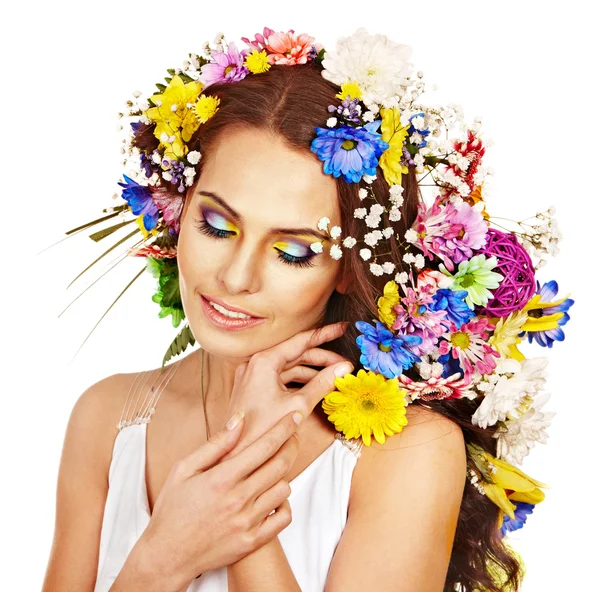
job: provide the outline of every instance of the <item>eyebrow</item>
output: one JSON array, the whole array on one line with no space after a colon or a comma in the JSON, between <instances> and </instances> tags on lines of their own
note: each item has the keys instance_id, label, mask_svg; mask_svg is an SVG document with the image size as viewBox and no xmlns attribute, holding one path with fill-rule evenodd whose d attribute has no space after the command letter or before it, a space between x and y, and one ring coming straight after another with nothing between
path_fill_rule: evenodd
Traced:
<instances>
[{"instance_id":1,"label":"eyebrow","mask_svg":"<svg viewBox=\"0 0 600 592\"><path fill-rule=\"evenodd\" d=\"M305 227L303 228L271 228L268 232L275 234L285 234L294 236L311 235L325 241L328 241L330 237L326 234L314 229L310 227ZM222 198L214 192L206 191L199 191L198 195L206 196L211 198L234 218L238 222L243 222L243 217L235 210Z\"/></svg>"}]
</instances>

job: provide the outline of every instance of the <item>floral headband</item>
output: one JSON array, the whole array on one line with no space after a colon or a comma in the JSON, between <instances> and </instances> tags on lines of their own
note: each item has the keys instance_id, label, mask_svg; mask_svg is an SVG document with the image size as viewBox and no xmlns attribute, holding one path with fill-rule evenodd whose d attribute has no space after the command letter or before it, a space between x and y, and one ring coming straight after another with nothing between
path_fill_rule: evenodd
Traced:
<instances>
[{"instance_id":1,"label":"floral headband","mask_svg":"<svg viewBox=\"0 0 600 592\"><path fill-rule=\"evenodd\" d=\"M160 305L159 318L171 315L174 328L185 319L179 291L176 242L183 199L173 199L193 184L202 153L187 146L195 131L219 110L219 98L209 94L212 83L233 83L276 67L320 61L324 78L339 86L338 103L330 105L324 127L319 127L309 149L323 162L323 172L359 185L358 195L364 205L353 212L369 228L360 242L324 217L317 224L335 241L328 254L338 260L346 249L356 248L374 276L391 275L378 302L378 319L357 322L361 370L335 380L335 389L321 403L330 421L348 438L360 438L369 447L372 437L380 444L407 425L406 406L419 398L423 401L469 398L479 403L471 421L483 428L493 426L498 449L495 456L469 442L469 481L499 507L498 526L502 534L520 528L535 505L544 499L543 485L516 468L537 442L545 442L553 413L543 412L546 358L526 358L518 347L526 340L547 348L562 340L573 299L557 298L558 284L553 280L540 284L535 274L550 255L557 255L560 236L552 208L537 214L531 223L519 220L514 231L499 226L486 211L485 181L490 171L483 166L485 147L479 119L467 126L460 106L428 106L419 101L426 88L421 71L413 78L409 46L394 43L382 35L369 35L364 28L338 41L335 51L327 52L309 35L265 29L252 39L241 38L248 48L239 50L234 41L226 45L222 34L185 62L183 68L169 70L167 85L157 84L159 92L144 100L138 91L120 116L131 118L123 150L130 175L123 175L121 197L126 203L106 210L110 214L70 232L131 212L139 228L106 252L140 231L143 238L128 254L142 257L160 285L152 300ZM416 219L402 238L381 219L400 221L403 198L402 178L414 167L420 189L434 187L432 199L421 201ZM394 237L403 249L403 271L373 252L375 246ZM186 325L169 347L162 365L196 341ZM380 204L371 188L379 167L389 187L389 203ZM133 139L150 132L158 142L157 148L143 150ZM95 240L103 239L132 219L90 235ZM310 245L315 254L324 251L321 241ZM416 380L405 374L412 369Z\"/></svg>"}]
</instances>

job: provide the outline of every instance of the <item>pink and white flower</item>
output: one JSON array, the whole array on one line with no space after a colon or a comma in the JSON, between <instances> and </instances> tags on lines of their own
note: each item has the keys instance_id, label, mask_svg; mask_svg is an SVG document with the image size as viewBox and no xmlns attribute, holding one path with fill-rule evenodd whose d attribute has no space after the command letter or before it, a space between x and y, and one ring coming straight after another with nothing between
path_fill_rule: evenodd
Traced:
<instances>
[{"instance_id":1,"label":"pink and white flower","mask_svg":"<svg viewBox=\"0 0 600 592\"><path fill-rule=\"evenodd\" d=\"M455 399L464 397L473 398L473 394L470 390L468 384L460 377L460 373L456 373L446 378L439 376L432 376L426 381L414 381L408 377L402 374L397 377L402 388L406 389L412 401L418 398L426 401L435 400Z\"/></svg>"},{"instance_id":2,"label":"pink and white flower","mask_svg":"<svg viewBox=\"0 0 600 592\"><path fill-rule=\"evenodd\" d=\"M470 384L472 375L476 371L483 375L492 373L496 365L496 358L500 357L499 353L486 343L488 339L488 331L494 331L494 326L484 317L479 318L475 317L458 329L454 324L450 325L452 330L439 342L439 355L451 354L452 358L457 359L464 372L465 381Z\"/></svg>"}]
</instances>

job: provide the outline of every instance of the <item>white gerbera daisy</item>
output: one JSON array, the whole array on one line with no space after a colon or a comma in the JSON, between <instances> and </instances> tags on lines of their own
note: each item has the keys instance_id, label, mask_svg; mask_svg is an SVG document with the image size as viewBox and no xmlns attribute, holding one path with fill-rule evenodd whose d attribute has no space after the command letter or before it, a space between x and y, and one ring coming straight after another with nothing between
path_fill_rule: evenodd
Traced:
<instances>
[{"instance_id":1,"label":"white gerbera daisy","mask_svg":"<svg viewBox=\"0 0 600 592\"><path fill-rule=\"evenodd\" d=\"M352 36L339 38L335 50L326 53L322 63L323 67L322 76L328 80L341 86L344 82L356 82L362 91L364 102L382 104L396 95L403 95L414 66L409 61L412 51L410 46L393 42L383 34L369 35L365 28L361 27Z\"/></svg>"}]
</instances>

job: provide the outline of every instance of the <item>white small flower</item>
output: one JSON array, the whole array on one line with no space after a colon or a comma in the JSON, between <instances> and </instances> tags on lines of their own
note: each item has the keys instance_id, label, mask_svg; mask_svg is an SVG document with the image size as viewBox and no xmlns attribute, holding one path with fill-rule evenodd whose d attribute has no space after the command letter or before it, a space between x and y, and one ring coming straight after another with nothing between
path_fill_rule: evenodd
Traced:
<instances>
[{"instance_id":1,"label":"white small flower","mask_svg":"<svg viewBox=\"0 0 600 592\"><path fill-rule=\"evenodd\" d=\"M188 153L187 158L188 162L193 165L199 164L198 163L201 157L201 153L198 151L192 151Z\"/></svg>"},{"instance_id":2,"label":"white small flower","mask_svg":"<svg viewBox=\"0 0 600 592\"><path fill-rule=\"evenodd\" d=\"M172 112L176 112L178 108L178 105L176 104L172 104L170 108L170 109Z\"/></svg>"},{"instance_id":3,"label":"white small flower","mask_svg":"<svg viewBox=\"0 0 600 592\"><path fill-rule=\"evenodd\" d=\"M365 183L370 184L377 178L376 175L373 175L373 176L365 174L362 178Z\"/></svg>"},{"instance_id":4,"label":"white small flower","mask_svg":"<svg viewBox=\"0 0 600 592\"><path fill-rule=\"evenodd\" d=\"M417 130L423 130L425 127L424 115L420 115L418 116L417 116L412 119L412 123L413 127Z\"/></svg>"},{"instance_id":5,"label":"white small flower","mask_svg":"<svg viewBox=\"0 0 600 592\"><path fill-rule=\"evenodd\" d=\"M373 112L368 110L369 111L365 111L365 112L362 116L363 121L368 123L369 122L373 122L375 118L375 116Z\"/></svg>"},{"instance_id":6,"label":"white small flower","mask_svg":"<svg viewBox=\"0 0 600 592\"><path fill-rule=\"evenodd\" d=\"M368 195L368 191L364 188L360 188L358 192L358 196L360 200L364 200Z\"/></svg>"},{"instance_id":7,"label":"white small flower","mask_svg":"<svg viewBox=\"0 0 600 592\"><path fill-rule=\"evenodd\" d=\"M406 252L403 257L403 261L408 264L414 263L416 259L415 255L409 252Z\"/></svg>"},{"instance_id":8,"label":"white small flower","mask_svg":"<svg viewBox=\"0 0 600 592\"><path fill-rule=\"evenodd\" d=\"M403 195L404 189L402 185L398 184L395 184L390 187L389 193L390 197L397 198Z\"/></svg>"},{"instance_id":9,"label":"white small flower","mask_svg":"<svg viewBox=\"0 0 600 592\"><path fill-rule=\"evenodd\" d=\"M185 185L189 187L193 185L193 176L187 176L185 179Z\"/></svg>"},{"instance_id":10,"label":"white small flower","mask_svg":"<svg viewBox=\"0 0 600 592\"><path fill-rule=\"evenodd\" d=\"M385 209L382 205L378 204L373 204L370 209L370 214L375 216L379 216L383 213Z\"/></svg>"},{"instance_id":11,"label":"white small flower","mask_svg":"<svg viewBox=\"0 0 600 592\"><path fill-rule=\"evenodd\" d=\"M383 275L383 269L381 265L375 263L371 263L370 266L370 270L372 274L376 276L380 276Z\"/></svg>"},{"instance_id":12,"label":"white small flower","mask_svg":"<svg viewBox=\"0 0 600 592\"><path fill-rule=\"evenodd\" d=\"M327 230L330 222L330 219L326 217L322 217L318 222L318 229L323 230Z\"/></svg>"},{"instance_id":13,"label":"white small flower","mask_svg":"<svg viewBox=\"0 0 600 592\"><path fill-rule=\"evenodd\" d=\"M159 153L158 152L154 152L152 155L152 162L156 164L160 164L161 162L161 157Z\"/></svg>"},{"instance_id":14,"label":"white small flower","mask_svg":"<svg viewBox=\"0 0 600 592\"><path fill-rule=\"evenodd\" d=\"M383 237L383 233L379 230L375 230L364 235L364 242L370 246L374 247Z\"/></svg>"},{"instance_id":15,"label":"white small flower","mask_svg":"<svg viewBox=\"0 0 600 592\"><path fill-rule=\"evenodd\" d=\"M378 228L381 222L381 216L379 215L373 215L371 212L367 217L366 215L365 221L366 225L371 228Z\"/></svg>"},{"instance_id":16,"label":"white small flower","mask_svg":"<svg viewBox=\"0 0 600 592\"><path fill-rule=\"evenodd\" d=\"M394 279L396 283L401 284L406 284L408 280L408 276L407 272L400 272L398 273L397 273Z\"/></svg>"},{"instance_id":17,"label":"white small flower","mask_svg":"<svg viewBox=\"0 0 600 592\"><path fill-rule=\"evenodd\" d=\"M172 179L172 175L168 171L164 171L163 173L162 171L162 177L167 181L171 181Z\"/></svg>"},{"instance_id":18,"label":"white small flower","mask_svg":"<svg viewBox=\"0 0 600 592\"><path fill-rule=\"evenodd\" d=\"M357 242L355 238L348 236L343 241L343 246L347 248L351 248L356 245Z\"/></svg>"},{"instance_id":19,"label":"white small flower","mask_svg":"<svg viewBox=\"0 0 600 592\"><path fill-rule=\"evenodd\" d=\"M194 177L196 172L194 168L192 167L185 167L183 173L184 176L187 177Z\"/></svg>"},{"instance_id":20,"label":"white small flower","mask_svg":"<svg viewBox=\"0 0 600 592\"><path fill-rule=\"evenodd\" d=\"M331 117L327 119L326 125L331 128L335 127L337 124L338 123L337 118L333 117Z\"/></svg>"},{"instance_id":21,"label":"white small flower","mask_svg":"<svg viewBox=\"0 0 600 592\"><path fill-rule=\"evenodd\" d=\"M384 273L389 274L393 273L395 268L395 264L392 262L385 262L382 264L382 268L384 272Z\"/></svg>"},{"instance_id":22,"label":"white small flower","mask_svg":"<svg viewBox=\"0 0 600 592\"><path fill-rule=\"evenodd\" d=\"M389 219L391 222L395 222L400 220L401 218L401 211L396 207L394 207L389 210Z\"/></svg>"},{"instance_id":23,"label":"white small flower","mask_svg":"<svg viewBox=\"0 0 600 592\"><path fill-rule=\"evenodd\" d=\"M169 141L169 136L164 132L163 132L160 137L160 141L164 143L170 142Z\"/></svg>"},{"instance_id":24,"label":"white small flower","mask_svg":"<svg viewBox=\"0 0 600 592\"><path fill-rule=\"evenodd\" d=\"M419 254L418 253L415 257L415 262L414 264L417 269L422 269L425 265L425 260L423 255Z\"/></svg>"},{"instance_id":25,"label":"white small flower","mask_svg":"<svg viewBox=\"0 0 600 592\"><path fill-rule=\"evenodd\" d=\"M410 243L414 243L416 242L418 238L418 233L413 228L409 229L405 232L405 237L406 241Z\"/></svg>"},{"instance_id":26,"label":"white small flower","mask_svg":"<svg viewBox=\"0 0 600 592\"><path fill-rule=\"evenodd\" d=\"M365 217L367 213L367 212L366 208L358 208L354 210L354 217L360 219L366 218Z\"/></svg>"},{"instance_id":27,"label":"white small flower","mask_svg":"<svg viewBox=\"0 0 600 592\"><path fill-rule=\"evenodd\" d=\"M341 227L337 226L333 226L330 231L330 236L334 239L340 238L342 231Z\"/></svg>"},{"instance_id":28,"label":"white small flower","mask_svg":"<svg viewBox=\"0 0 600 592\"><path fill-rule=\"evenodd\" d=\"M387 227L383 229L383 236L387 239L388 239L394 234L394 230L393 227Z\"/></svg>"},{"instance_id":29,"label":"white small flower","mask_svg":"<svg viewBox=\"0 0 600 592\"><path fill-rule=\"evenodd\" d=\"M313 242L315 243L311 243L310 246L311 250L316 253L320 253L323 251L323 247L322 242Z\"/></svg>"},{"instance_id":30,"label":"white small flower","mask_svg":"<svg viewBox=\"0 0 600 592\"><path fill-rule=\"evenodd\" d=\"M336 244L335 244L331 246L330 251L330 255L333 259L338 260L342 257L342 250L340 246Z\"/></svg>"},{"instance_id":31,"label":"white small flower","mask_svg":"<svg viewBox=\"0 0 600 592\"><path fill-rule=\"evenodd\" d=\"M137 90L132 93L135 98L139 98L141 95L141 91Z\"/></svg>"},{"instance_id":32,"label":"white small flower","mask_svg":"<svg viewBox=\"0 0 600 592\"><path fill-rule=\"evenodd\" d=\"M162 105L162 100L158 99L155 101L154 102L157 107L163 106Z\"/></svg>"},{"instance_id":33,"label":"white small flower","mask_svg":"<svg viewBox=\"0 0 600 592\"><path fill-rule=\"evenodd\" d=\"M360 257L365 261L371 258L371 251L368 249L364 248L359 251L359 253Z\"/></svg>"}]
</instances>

